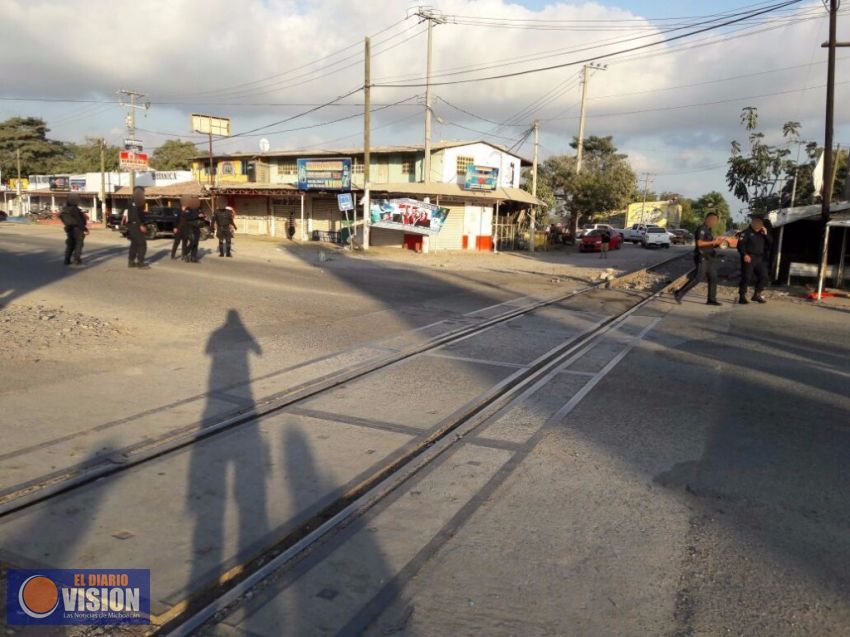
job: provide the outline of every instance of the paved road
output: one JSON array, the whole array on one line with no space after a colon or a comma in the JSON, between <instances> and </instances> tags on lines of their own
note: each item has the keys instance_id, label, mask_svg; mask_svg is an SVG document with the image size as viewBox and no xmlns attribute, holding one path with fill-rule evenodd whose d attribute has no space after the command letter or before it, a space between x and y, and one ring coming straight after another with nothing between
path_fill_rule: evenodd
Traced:
<instances>
[{"instance_id":1,"label":"paved road","mask_svg":"<svg viewBox=\"0 0 850 637\"><path fill-rule=\"evenodd\" d=\"M392 634L585 635L850 635L850 483L849 313L788 302L708 309L695 293L682 307L659 300L598 342L356 523L266 586L207 631L216 635ZM478 261L447 254L399 264L399 256L320 259L319 251L246 241L239 261L209 260L198 266L160 261L151 273L123 268L124 245L108 234L90 241L93 264L79 272L62 269L57 241L46 229L0 228L0 279L7 309L38 303L120 319L128 334L85 353L61 348L38 363L17 358L2 370L8 386L0 395L4 418L3 485L9 485L179 425L247 407L307 374L317 374L435 332L468 314L516 297L566 291L598 273L584 255L545 256L487 255ZM290 529L547 349L634 301L629 291L598 291L354 382L225 436L218 436L111 480L91 484L68 498L7 517L0 526L0 560L17 564L150 566L156 583L155 613L167 612L190 591L214 581L273 537ZM634 263L649 257L631 246L617 257Z\"/></svg>"}]
</instances>

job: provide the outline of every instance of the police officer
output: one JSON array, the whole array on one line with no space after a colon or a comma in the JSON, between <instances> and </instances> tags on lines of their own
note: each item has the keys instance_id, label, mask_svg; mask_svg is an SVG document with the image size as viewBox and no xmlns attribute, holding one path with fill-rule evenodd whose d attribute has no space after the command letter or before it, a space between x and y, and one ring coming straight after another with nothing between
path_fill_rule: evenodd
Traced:
<instances>
[{"instance_id":1,"label":"police officer","mask_svg":"<svg viewBox=\"0 0 850 637\"><path fill-rule=\"evenodd\" d=\"M234 217L234 211L232 207L227 207L216 210L213 216L212 228L219 242L219 257L232 257L231 250L231 243L234 232L237 228Z\"/></svg>"},{"instance_id":2,"label":"police officer","mask_svg":"<svg viewBox=\"0 0 850 637\"><path fill-rule=\"evenodd\" d=\"M127 232L130 242L128 267L132 268L147 269L151 267L144 262L147 247L145 219L145 189L141 186L135 186L133 193L133 199L125 213L124 219L127 226Z\"/></svg>"},{"instance_id":3,"label":"police officer","mask_svg":"<svg viewBox=\"0 0 850 637\"><path fill-rule=\"evenodd\" d=\"M189 206L185 213L185 222L187 230L187 253L183 260L194 263L199 263L198 254L198 250L200 238L200 228L205 222L206 218L200 209L200 200L197 196L189 199Z\"/></svg>"},{"instance_id":4,"label":"police officer","mask_svg":"<svg viewBox=\"0 0 850 637\"><path fill-rule=\"evenodd\" d=\"M752 300L759 303L767 303L762 293L768 283L768 262L773 240L766 227L763 218L759 216L754 216L749 227L742 234L739 240L738 249L741 256L741 276L738 303L743 304L748 304L747 295L748 287L755 277L755 289Z\"/></svg>"},{"instance_id":5,"label":"police officer","mask_svg":"<svg viewBox=\"0 0 850 637\"><path fill-rule=\"evenodd\" d=\"M189 205L189 198L184 196L180 200L180 205L174 227L174 235L171 252L171 260L176 259L177 248L181 247L181 258L185 260L187 255L187 251L189 231L184 218Z\"/></svg>"},{"instance_id":6,"label":"police officer","mask_svg":"<svg viewBox=\"0 0 850 637\"><path fill-rule=\"evenodd\" d=\"M66 236L65 265L69 265L73 262L76 266L82 264L81 255L85 236L89 233L87 226L87 218L79 206L80 198L78 193L70 193L66 203L59 215L63 223Z\"/></svg>"},{"instance_id":7,"label":"police officer","mask_svg":"<svg viewBox=\"0 0 850 637\"><path fill-rule=\"evenodd\" d=\"M717 258L716 249L720 244L723 238L714 238L713 231L719 220L717 213L711 212L706 215L703 223L696 232L695 241L695 251L694 258L696 266L696 270L690 274L688 282L674 294L677 303L681 303L684 296L704 278L708 281L708 292L707 305L718 306L722 304L716 300L718 274L717 273Z\"/></svg>"}]
</instances>

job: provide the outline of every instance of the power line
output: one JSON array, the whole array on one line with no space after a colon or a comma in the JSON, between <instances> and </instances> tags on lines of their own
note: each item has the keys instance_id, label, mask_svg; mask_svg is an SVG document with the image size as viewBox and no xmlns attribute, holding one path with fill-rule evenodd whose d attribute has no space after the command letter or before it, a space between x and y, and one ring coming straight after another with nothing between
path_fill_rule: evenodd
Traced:
<instances>
[{"instance_id":1,"label":"power line","mask_svg":"<svg viewBox=\"0 0 850 637\"><path fill-rule=\"evenodd\" d=\"M449 85L469 83L516 77L580 65L601 59L605 59L632 52L650 48L687 38L692 36L740 23L753 17L767 13L780 8L800 3L803 0L787 0L787 1L756 12L715 24L664 39L639 45L618 51L601 54L590 58L542 67L483 77L437 82L432 82L432 85ZM375 84L374 86L389 88L417 88L425 85L420 83L414 84Z\"/></svg>"}]
</instances>

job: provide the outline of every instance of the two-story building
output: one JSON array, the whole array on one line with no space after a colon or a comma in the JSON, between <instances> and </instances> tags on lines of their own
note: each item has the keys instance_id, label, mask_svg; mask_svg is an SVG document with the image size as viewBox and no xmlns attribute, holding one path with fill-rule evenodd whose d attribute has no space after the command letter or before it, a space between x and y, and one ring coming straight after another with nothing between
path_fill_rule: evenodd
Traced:
<instances>
[{"instance_id":1,"label":"two-story building","mask_svg":"<svg viewBox=\"0 0 850 637\"><path fill-rule=\"evenodd\" d=\"M362 201L365 192L363 151L360 147L335 150L295 151L274 151L263 153L237 153L214 156L213 179L209 189L215 197L223 198L238 211L240 233L285 237L289 228L294 228L295 238L303 239L333 237L352 226L355 213L360 226L363 218ZM439 234L427 239L424 248L470 249L491 250L497 220L508 218L519 210L541 204L520 188L522 168L532 163L502 147L485 141L463 142L436 142L432 147L430 183L423 183L424 150L423 146L399 146L377 147L370 151L369 192L371 201L407 198L431 202L450 211ZM305 184L298 174L299 160L313 159L315 164L344 167L350 180L350 190L357 204L353 213L340 212L336 196L342 189ZM370 245L386 245L422 247L424 241L387 228L373 228L370 233ZM193 176L202 184L210 184L209 157L199 156L193 162ZM490 180L472 187L467 182L471 167L486 170Z\"/></svg>"}]
</instances>

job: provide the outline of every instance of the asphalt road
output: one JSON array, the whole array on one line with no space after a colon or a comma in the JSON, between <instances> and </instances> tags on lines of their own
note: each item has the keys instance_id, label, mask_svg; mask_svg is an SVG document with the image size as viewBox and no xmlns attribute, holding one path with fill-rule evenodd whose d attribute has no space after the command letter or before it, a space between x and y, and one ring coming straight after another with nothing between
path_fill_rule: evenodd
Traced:
<instances>
[{"instance_id":1,"label":"asphalt road","mask_svg":"<svg viewBox=\"0 0 850 637\"><path fill-rule=\"evenodd\" d=\"M850 473L848 310L781 301L758 305L706 308L696 290L681 307L664 298L646 307L482 427L375 509L204 631L218 636L294 634L445 635L850 635ZM80 270L65 270L54 228L1 227L0 236L1 317L41 304L55 315L15 332L2 368L3 460L0 485L6 487L175 427L247 406L292 383L434 333L469 314L516 297L551 295L581 286L601 272L594 255L350 255L316 247L244 239L234 261L207 257L198 266L161 259L166 242L155 244L156 268L144 273L126 269L123 242L100 232L89 243L90 265ZM0 524L0 561L68 565L150 564L157 584L156 613L164 612L327 502L541 353L634 301L632 291L597 291L354 382L225 436L216 436L114 479L96 482L64 499L14 515ZM60 308L120 324L120 336L105 332L79 349L53 329ZM627 269L669 255L625 247L609 264Z\"/></svg>"}]
</instances>

